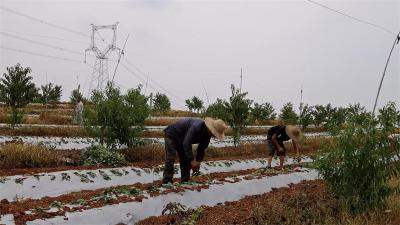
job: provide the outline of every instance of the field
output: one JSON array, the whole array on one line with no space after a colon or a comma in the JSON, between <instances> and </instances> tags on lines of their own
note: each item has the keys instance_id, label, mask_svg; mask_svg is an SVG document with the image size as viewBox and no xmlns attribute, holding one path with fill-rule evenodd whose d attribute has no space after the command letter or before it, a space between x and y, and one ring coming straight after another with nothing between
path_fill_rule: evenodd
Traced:
<instances>
[{"instance_id":1,"label":"field","mask_svg":"<svg viewBox=\"0 0 400 225\"><path fill-rule=\"evenodd\" d=\"M322 128L315 127L305 131L306 141L299 147L302 157L298 161L291 144L287 143L288 155L283 168L278 168L278 158L273 159L272 168L266 169L266 131L270 126L251 126L244 130L241 144L234 148L230 130L225 141L212 140L199 174L193 175L191 182L179 183L179 165L175 166L175 183L162 186L161 181L163 170L164 150L162 134L163 127L181 117L153 117L147 120L148 125L142 136L145 144L129 148L124 146L119 150L127 161L125 166L82 165L80 161L81 151L95 143L95 139L86 133L83 127L60 122L59 118L51 121L44 119L50 117L40 117L35 122L34 118L15 130L5 127L0 129L0 224L172 224L351 224L399 224L400 207L398 195L391 195L385 216L381 217L380 211L354 216L342 211L337 202L331 195L313 167L313 159L325 146L330 144L332 137ZM64 117L67 122L72 109L68 106L61 105L51 109L47 109L46 113ZM32 106L27 110L33 115L41 112L41 106ZM177 115L195 116L181 112ZM398 184L399 180L394 179L391 183Z\"/></svg>"}]
</instances>

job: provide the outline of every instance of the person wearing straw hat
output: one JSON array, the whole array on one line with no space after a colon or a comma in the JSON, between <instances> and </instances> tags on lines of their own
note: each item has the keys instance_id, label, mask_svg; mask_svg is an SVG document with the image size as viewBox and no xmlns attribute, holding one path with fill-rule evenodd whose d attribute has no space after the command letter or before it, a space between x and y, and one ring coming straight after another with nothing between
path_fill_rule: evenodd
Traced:
<instances>
[{"instance_id":1,"label":"person wearing straw hat","mask_svg":"<svg viewBox=\"0 0 400 225\"><path fill-rule=\"evenodd\" d=\"M268 153L269 157L268 158L268 163L267 168L271 168L272 159L276 151L276 153L280 160L280 167L283 167L284 159L286 155L286 150L284 145L284 141L288 141L291 139L298 158L299 156L299 151L298 144L302 142L303 138L303 135L301 131L298 127L290 125L279 125L270 128L267 133L267 143L269 152Z\"/></svg>"},{"instance_id":2,"label":"person wearing straw hat","mask_svg":"<svg viewBox=\"0 0 400 225\"><path fill-rule=\"evenodd\" d=\"M181 174L181 182L186 182L190 180L190 172L191 168L195 172L199 171L200 164L204 157L205 151L209 144L211 137L215 137L222 141L225 136L225 131L227 127L224 121L207 117L205 119L193 118L184 118L170 125L164 130L165 136L165 166L163 176L163 184L172 183L174 172L174 165L176 154L177 153L179 158ZM196 157L193 156L192 148L192 144L198 144Z\"/></svg>"}]
</instances>

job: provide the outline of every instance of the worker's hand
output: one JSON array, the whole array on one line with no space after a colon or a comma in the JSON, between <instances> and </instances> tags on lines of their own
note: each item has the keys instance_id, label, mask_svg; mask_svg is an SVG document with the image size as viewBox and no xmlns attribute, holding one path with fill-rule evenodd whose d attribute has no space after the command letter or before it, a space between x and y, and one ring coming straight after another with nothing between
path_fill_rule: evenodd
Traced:
<instances>
[{"instance_id":1,"label":"worker's hand","mask_svg":"<svg viewBox=\"0 0 400 225\"><path fill-rule=\"evenodd\" d=\"M284 149L281 147L280 146L278 150L280 153L284 152Z\"/></svg>"},{"instance_id":2,"label":"worker's hand","mask_svg":"<svg viewBox=\"0 0 400 225\"><path fill-rule=\"evenodd\" d=\"M194 172L198 172L200 167L200 162L199 162L195 160L194 159L191 163L191 168L193 171Z\"/></svg>"}]
</instances>

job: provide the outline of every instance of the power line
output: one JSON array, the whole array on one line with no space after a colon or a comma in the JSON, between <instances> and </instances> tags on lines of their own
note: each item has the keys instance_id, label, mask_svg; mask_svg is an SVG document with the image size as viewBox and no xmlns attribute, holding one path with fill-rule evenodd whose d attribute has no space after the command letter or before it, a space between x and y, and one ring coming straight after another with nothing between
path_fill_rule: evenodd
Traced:
<instances>
[{"instance_id":1,"label":"power line","mask_svg":"<svg viewBox=\"0 0 400 225\"><path fill-rule=\"evenodd\" d=\"M56 24L45 21L41 19L36 18L32 16L22 13L12 9L4 7L5 6L0 6L0 9L14 14L40 23L43 24L62 30L78 35L86 37L90 37L90 35L85 34L85 33L67 28Z\"/></svg>"},{"instance_id":2,"label":"power line","mask_svg":"<svg viewBox=\"0 0 400 225\"><path fill-rule=\"evenodd\" d=\"M85 44L89 44L86 42L73 40L65 39L57 37L44 35L38 34L29 33L17 31L6 29L0 29L0 31L4 31L5 32L17 34L21 35L34 36L42 38L58 40L63 41L75 43Z\"/></svg>"},{"instance_id":3,"label":"power line","mask_svg":"<svg viewBox=\"0 0 400 225\"><path fill-rule=\"evenodd\" d=\"M180 101L184 102L184 100L177 96L173 94L169 91L156 81L147 75L141 70L136 66L130 62L125 58L124 60L130 65L138 71L142 76L147 77L148 77L148 79L156 85L165 92L168 93L169 93L169 95L174 97L176 99Z\"/></svg>"},{"instance_id":4,"label":"power line","mask_svg":"<svg viewBox=\"0 0 400 225\"><path fill-rule=\"evenodd\" d=\"M120 63L123 68L124 68L143 83L144 83L148 82L141 76L137 73L132 70L123 63ZM185 106L179 102L181 102L181 101L170 94L168 95L173 99L174 99L176 104L183 108L185 108ZM148 83L148 86L156 92L160 92L159 91L156 87L155 88L152 84Z\"/></svg>"},{"instance_id":5,"label":"power line","mask_svg":"<svg viewBox=\"0 0 400 225\"><path fill-rule=\"evenodd\" d=\"M334 12L359 22L362 23L369 25L386 32L391 34L393 35L397 35L397 34L386 28L380 25L375 24L365 20L361 19L358 18L350 15L344 12L342 12L338 10L334 9L323 4L312 0L305 0L311 3L319 6Z\"/></svg>"},{"instance_id":6,"label":"power line","mask_svg":"<svg viewBox=\"0 0 400 225\"><path fill-rule=\"evenodd\" d=\"M83 53L76 51L63 48L53 45L52 45L46 43L35 41L22 37L21 37L11 34L3 32L0 32L0 34L4 35L5 36L11 37L15 39L18 39L23 41L32 43L34 44L43 46L51 48L62 51L68 52L73 54L77 54L78 55L83 56Z\"/></svg>"},{"instance_id":7,"label":"power line","mask_svg":"<svg viewBox=\"0 0 400 225\"><path fill-rule=\"evenodd\" d=\"M74 59L61 57L50 55L49 55L38 53L33 52L19 49L12 48L0 45L0 48L11 51L27 54L43 57L54 59L66 61L78 63L85 63L82 61L76 60Z\"/></svg>"}]
</instances>

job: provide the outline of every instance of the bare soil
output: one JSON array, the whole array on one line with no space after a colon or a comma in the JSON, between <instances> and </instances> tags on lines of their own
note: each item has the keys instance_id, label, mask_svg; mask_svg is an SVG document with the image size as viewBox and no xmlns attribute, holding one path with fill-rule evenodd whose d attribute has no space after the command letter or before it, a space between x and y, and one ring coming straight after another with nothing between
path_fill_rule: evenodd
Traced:
<instances>
[{"instance_id":1,"label":"bare soil","mask_svg":"<svg viewBox=\"0 0 400 225\"><path fill-rule=\"evenodd\" d=\"M154 217L150 217L139 222L138 225L165 225L182 224L182 222L192 222L189 224L204 225L259 225L263 224L281 225L290 224L294 225L313 224L343 224L362 225L360 224L391 225L400 224L400 219L397 213L400 211L397 202L397 207L392 205L393 211L378 210L370 212L366 212L360 215L350 215L342 210L335 198L328 192L324 182L321 180L305 181L291 186L274 189L270 192L260 195L248 196L238 201L228 202L212 207L203 206L196 218L193 215L194 210L189 210L184 213L180 212L180 218L176 214Z\"/></svg>"},{"instance_id":2,"label":"bare soil","mask_svg":"<svg viewBox=\"0 0 400 225\"><path fill-rule=\"evenodd\" d=\"M0 206L0 215L9 214L14 214L15 224L24 224L29 221L41 218L50 218L56 216L64 215L67 212L79 211L81 210L100 207L107 205L129 202L141 201L144 197L143 195L133 196L135 197L125 195L106 201L92 200L93 197L98 196L105 192L109 188L100 188L102 189L80 191L54 197L46 197L35 200L29 199L17 202L9 202L6 200L2 200ZM200 185L189 187L185 187L170 189L160 192L155 192L151 194L151 197L167 194L171 192L181 192L185 190L195 190L200 191L203 189L208 188L208 182L211 180L216 180L222 182L228 182L232 183L239 182L240 178L233 181L225 179L229 177L246 176L246 179L258 179L267 176L272 176L289 173L290 171L283 171L279 170L273 171L266 171L258 169L248 169L250 170L245 170L230 172L211 173L206 175L196 176L192 177L192 181L196 182ZM51 212L37 211L31 214L26 214L25 211L42 208L48 208L52 203L57 202L67 204L80 199L85 200L85 204L73 208L65 207L57 212ZM162 185L161 181L155 181L155 182L143 184L144 183L137 183L130 185L113 186L113 189L122 188L135 188L141 190L147 190L161 187ZM174 179L174 182L179 182L179 179Z\"/></svg>"}]
</instances>

